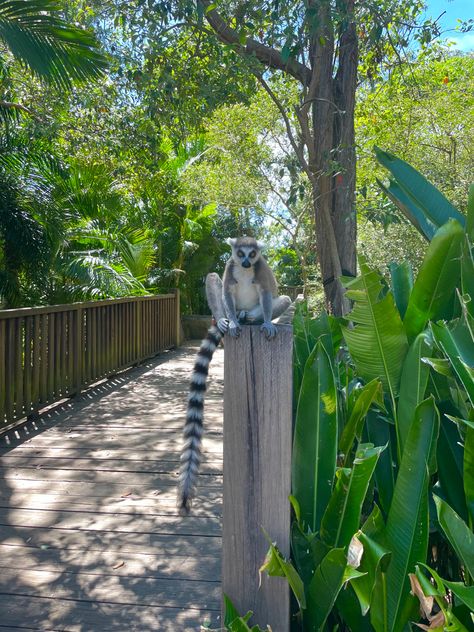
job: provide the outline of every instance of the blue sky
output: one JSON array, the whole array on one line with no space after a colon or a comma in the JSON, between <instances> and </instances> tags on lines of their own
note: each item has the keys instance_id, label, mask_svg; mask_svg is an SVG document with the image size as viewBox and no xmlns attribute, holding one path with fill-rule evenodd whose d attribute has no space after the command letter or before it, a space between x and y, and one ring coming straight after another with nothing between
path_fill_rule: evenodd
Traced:
<instances>
[{"instance_id":1,"label":"blue sky","mask_svg":"<svg viewBox=\"0 0 474 632\"><path fill-rule=\"evenodd\" d=\"M426 14L430 17L436 18L444 11L446 11L440 21L443 30L454 29L457 25L457 19L467 20L474 17L474 3L470 0L426 0L427 7ZM449 31L442 36L456 42L456 48L466 52L474 50L474 31L467 33L462 33L454 31Z\"/></svg>"}]
</instances>

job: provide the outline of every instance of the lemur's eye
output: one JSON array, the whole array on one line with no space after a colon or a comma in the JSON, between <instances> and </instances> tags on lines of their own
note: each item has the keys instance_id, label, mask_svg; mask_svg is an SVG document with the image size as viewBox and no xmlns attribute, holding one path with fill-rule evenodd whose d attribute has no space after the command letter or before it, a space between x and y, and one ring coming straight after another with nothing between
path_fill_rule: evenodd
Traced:
<instances>
[{"instance_id":1,"label":"lemur's eye","mask_svg":"<svg viewBox=\"0 0 474 632\"><path fill-rule=\"evenodd\" d=\"M242 258L243 257L245 256L242 250L239 250L237 253L238 256Z\"/></svg>"},{"instance_id":2,"label":"lemur's eye","mask_svg":"<svg viewBox=\"0 0 474 632\"><path fill-rule=\"evenodd\" d=\"M256 254L255 250L252 250L249 254L249 258L253 258L257 255Z\"/></svg>"}]
</instances>

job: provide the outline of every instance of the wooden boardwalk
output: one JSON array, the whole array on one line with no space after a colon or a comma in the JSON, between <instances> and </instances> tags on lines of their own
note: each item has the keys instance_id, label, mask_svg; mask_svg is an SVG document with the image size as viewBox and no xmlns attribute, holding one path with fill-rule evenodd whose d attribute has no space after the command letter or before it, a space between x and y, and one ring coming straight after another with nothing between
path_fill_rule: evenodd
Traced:
<instances>
[{"instance_id":1,"label":"wooden boardwalk","mask_svg":"<svg viewBox=\"0 0 474 632\"><path fill-rule=\"evenodd\" d=\"M196 346L190 345L109 380L21 428L0 437L0 632L24 630L178 632L200 630L201 624L219 627L222 481L222 380L223 352L219 349L212 364L206 410L205 459L192 517L180 518L176 510L176 479L188 381Z\"/></svg>"}]
</instances>

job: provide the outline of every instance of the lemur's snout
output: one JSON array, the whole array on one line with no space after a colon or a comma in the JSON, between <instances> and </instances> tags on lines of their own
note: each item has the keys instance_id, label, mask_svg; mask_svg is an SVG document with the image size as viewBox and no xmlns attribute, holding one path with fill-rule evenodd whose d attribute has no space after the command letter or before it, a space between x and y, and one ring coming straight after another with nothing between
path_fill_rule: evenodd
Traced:
<instances>
[{"instance_id":1,"label":"lemur's snout","mask_svg":"<svg viewBox=\"0 0 474 632\"><path fill-rule=\"evenodd\" d=\"M242 267L247 268L251 267L251 263L247 260L249 259L244 259L242 263Z\"/></svg>"}]
</instances>

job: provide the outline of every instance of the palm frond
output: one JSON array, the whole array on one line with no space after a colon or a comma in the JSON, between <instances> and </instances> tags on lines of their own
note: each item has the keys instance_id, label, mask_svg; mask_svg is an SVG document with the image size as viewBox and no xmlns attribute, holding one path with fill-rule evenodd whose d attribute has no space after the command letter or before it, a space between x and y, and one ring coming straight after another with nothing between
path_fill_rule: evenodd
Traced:
<instances>
[{"instance_id":1,"label":"palm frond","mask_svg":"<svg viewBox=\"0 0 474 632\"><path fill-rule=\"evenodd\" d=\"M101 76L107 65L106 58L100 50L99 43L91 32L67 24L59 15L60 5L54 0L0 0L0 38L9 49L14 57L26 66L37 76L62 88L70 87L73 82L82 82Z\"/></svg>"}]
</instances>

